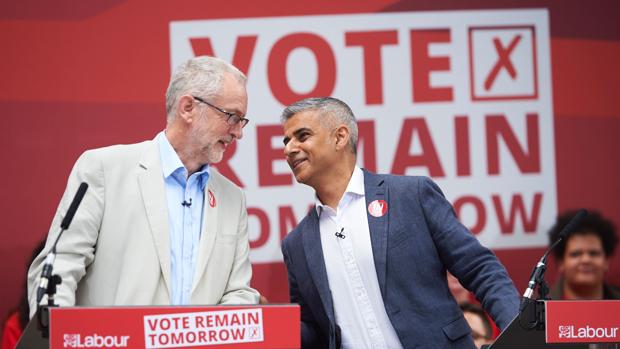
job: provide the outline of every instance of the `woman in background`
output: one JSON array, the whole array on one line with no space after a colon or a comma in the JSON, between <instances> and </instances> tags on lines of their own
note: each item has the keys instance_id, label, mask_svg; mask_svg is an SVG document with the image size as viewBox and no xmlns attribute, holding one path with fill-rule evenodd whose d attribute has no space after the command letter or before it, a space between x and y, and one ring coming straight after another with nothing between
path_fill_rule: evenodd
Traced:
<instances>
[{"instance_id":1,"label":"woman in background","mask_svg":"<svg viewBox=\"0 0 620 349\"><path fill-rule=\"evenodd\" d=\"M617 238L613 224L597 212L590 212L555 248L554 253L561 276L550 292L550 298L557 300L597 299L620 299L620 288L605 283L605 275L609 268L609 261L614 252L617 242ZM556 241L562 228L566 226L576 212L570 211L564 213L559 216L556 223L549 233L551 243Z\"/></svg>"}]
</instances>

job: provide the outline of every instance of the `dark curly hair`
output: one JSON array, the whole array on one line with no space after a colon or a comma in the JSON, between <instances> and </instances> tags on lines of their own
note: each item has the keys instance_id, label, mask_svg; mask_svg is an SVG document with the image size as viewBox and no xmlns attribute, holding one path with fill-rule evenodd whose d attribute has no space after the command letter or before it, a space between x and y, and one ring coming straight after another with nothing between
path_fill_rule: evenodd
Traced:
<instances>
[{"instance_id":1,"label":"dark curly hair","mask_svg":"<svg viewBox=\"0 0 620 349\"><path fill-rule=\"evenodd\" d=\"M618 241L615 231L614 224L596 211L589 211L588 215L579 223L573 231L568 232L566 236L556 247L553 252L556 260L562 260L564 256L567 241L574 235L580 235L593 234L597 236L601 239L603 249L606 257L612 256ZM549 238L550 244L557 240L561 231L568 223L577 212L576 210L570 210L559 215L555 224L549 232Z\"/></svg>"}]
</instances>

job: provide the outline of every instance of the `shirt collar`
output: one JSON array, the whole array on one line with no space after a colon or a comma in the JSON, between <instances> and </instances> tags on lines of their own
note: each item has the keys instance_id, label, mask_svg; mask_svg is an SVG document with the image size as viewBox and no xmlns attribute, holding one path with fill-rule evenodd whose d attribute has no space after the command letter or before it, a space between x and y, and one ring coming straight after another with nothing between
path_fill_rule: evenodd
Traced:
<instances>
[{"instance_id":1,"label":"shirt collar","mask_svg":"<svg viewBox=\"0 0 620 349\"><path fill-rule=\"evenodd\" d=\"M364 175L362 170L356 165L353 172L346 189L339 203L338 208L340 208L347 197L352 196L365 196L364 179ZM321 213L325 206L315 194L315 208L319 217Z\"/></svg>"},{"instance_id":2,"label":"shirt collar","mask_svg":"<svg viewBox=\"0 0 620 349\"><path fill-rule=\"evenodd\" d=\"M168 178L172 175L175 180L185 183L187 180L187 171L181 160L165 135L165 131L161 131L157 136L157 140L159 147L163 173L164 178ZM206 163L199 171L193 174L199 176L198 180L201 190L204 190L209 176L209 167Z\"/></svg>"}]
</instances>

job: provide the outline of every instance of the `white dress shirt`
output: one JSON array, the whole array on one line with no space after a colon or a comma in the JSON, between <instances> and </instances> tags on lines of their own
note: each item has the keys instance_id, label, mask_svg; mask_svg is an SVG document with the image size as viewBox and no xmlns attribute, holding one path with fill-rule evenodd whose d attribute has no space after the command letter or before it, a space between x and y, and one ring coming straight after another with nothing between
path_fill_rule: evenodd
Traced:
<instances>
[{"instance_id":1,"label":"white dress shirt","mask_svg":"<svg viewBox=\"0 0 620 349\"><path fill-rule=\"evenodd\" d=\"M360 349L403 348L385 310L375 268L366 211L364 184L364 176L362 170L356 166L345 192L339 203L336 211L316 200L316 207L319 217L321 241L328 280L333 301L336 322L341 328L342 348Z\"/></svg>"}]
</instances>

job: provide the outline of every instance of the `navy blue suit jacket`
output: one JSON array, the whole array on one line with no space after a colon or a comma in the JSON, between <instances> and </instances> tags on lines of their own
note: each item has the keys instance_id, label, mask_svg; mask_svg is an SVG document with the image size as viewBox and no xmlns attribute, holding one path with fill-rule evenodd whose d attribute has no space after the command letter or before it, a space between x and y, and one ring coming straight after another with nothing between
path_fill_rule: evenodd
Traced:
<instances>
[{"instance_id":1,"label":"navy blue suit jacket","mask_svg":"<svg viewBox=\"0 0 620 349\"><path fill-rule=\"evenodd\" d=\"M458 220L452 207L436 184L427 177L379 175L364 171L366 205L375 200L386 200L388 207L387 213L381 217L375 217L367 213L374 261L380 289L388 316L404 348L474 348L468 325L448 288L446 277L446 269L456 276L465 287L473 292L501 329L506 328L518 311L519 296L505 269L491 251L481 245L476 238ZM302 348L336 348L339 340L339 329L335 321L331 292L327 277L320 237L318 216L314 208L283 241L282 250L288 273L291 302L301 305Z\"/></svg>"}]
</instances>

